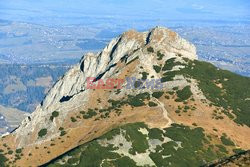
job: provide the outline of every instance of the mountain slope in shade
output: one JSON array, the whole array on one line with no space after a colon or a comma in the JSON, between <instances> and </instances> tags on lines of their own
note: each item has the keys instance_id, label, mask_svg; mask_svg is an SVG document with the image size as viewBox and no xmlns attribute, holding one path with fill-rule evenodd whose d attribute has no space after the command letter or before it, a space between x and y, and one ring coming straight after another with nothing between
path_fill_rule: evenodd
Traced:
<instances>
[{"instance_id":1,"label":"mountain slope in shade","mask_svg":"<svg viewBox=\"0 0 250 167\"><path fill-rule=\"evenodd\" d=\"M114 39L99 53L95 54L91 53L86 54L79 63L73 67L55 84L41 104L36 109L31 116L26 118L15 132L1 139L0 143L2 164L21 166L37 166L41 165L58 166L124 166L124 163L128 163L132 166L162 166L203 165L216 159L222 158L240 150L249 150L250 133L249 102L250 96L249 79L215 67L209 63L198 61L195 46L190 43L171 30L161 27L157 27L146 32L129 31ZM115 85L115 89L87 89L87 77L95 77L94 83L102 88L101 82L111 78L118 79ZM128 77L137 78L136 82L121 82L121 89L119 81ZM153 87L148 82L155 81Z\"/></svg>"},{"instance_id":2,"label":"mountain slope in shade","mask_svg":"<svg viewBox=\"0 0 250 167\"><path fill-rule=\"evenodd\" d=\"M0 105L0 121L2 129L1 127L0 130L0 134L4 134L9 131L13 131L14 129L18 127L22 120L26 118L29 114L27 113L14 108L6 107Z\"/></svg>"},{"instance_id":3,"label":"mountain slope in shade","mask_svg":"<svg viewBox=\"0 0 250 167\"><path fill-rule=\"evenodd\" d=\"M245 166L250 166L250 151L248 150L249 151L240 152L234 155L220 160L215 162L215 163L208 164L207 166L212 167L218 167L222 166L229 167L234 167L238 166L236 167Z\"/></svg>"}]
</instances>

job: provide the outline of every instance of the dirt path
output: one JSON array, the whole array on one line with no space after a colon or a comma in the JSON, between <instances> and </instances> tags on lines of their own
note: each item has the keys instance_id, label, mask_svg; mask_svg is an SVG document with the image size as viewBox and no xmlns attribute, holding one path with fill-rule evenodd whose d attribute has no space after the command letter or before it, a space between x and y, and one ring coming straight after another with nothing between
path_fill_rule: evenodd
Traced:
<instances>
[{"instance_id":1,"label":"dirt path","mask_svg":"<svg viewBox=\"0 0 250 167\"><path fill-rule=\"evenodd\" d=\"M175 123L169 118L168 113L163 103L157 99L153 97L153 100L157 103L160 108L161 106L161 110L162 108L164 118L168 120L169 121L165 124L167 125L165 125L161 128L166 128L171 126L172 123Z\"/></svg>"}]
</instances>

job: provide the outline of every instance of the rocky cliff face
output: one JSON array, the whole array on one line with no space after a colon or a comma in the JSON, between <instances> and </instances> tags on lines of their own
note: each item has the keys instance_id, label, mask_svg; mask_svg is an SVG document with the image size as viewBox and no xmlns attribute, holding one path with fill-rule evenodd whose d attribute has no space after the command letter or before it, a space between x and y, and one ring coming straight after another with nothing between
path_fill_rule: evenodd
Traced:
<instances>
[{"instance_id":1,"label":"rocky cliff face","mask_svg":"<svg viewBox=\"0 0 250 167\"><path fill-rule=\"evenodd\" d=\"M19 141L18 146L21 147L32 143L29 138L22 136L28 136L37 129L46 128L53 134L58 131L58 127L60 127L68 113L82 107L84 103L88 103L90 94L89 93L90 91L85 89L86 83L86 79L89 77L97 77L101 76L102 79L106 79L114 76L116 67L118 63L121 59L126 57L126 63L138 56L141 64L136 65L142 65L151 73L148 75L157 75L152 68L152 64L155 64L154 59L150 59L146 49L151 47L165 55L166 55L165 60L181 55L189 59L197 59L196 50L195 46L190 43L171 30L161 27L157 27L147 32L142 32L142 33L131 30L114 39L104 48L102 52L96 54L90 53L84 55L81 61L67 72L52 88L40 106L38 106L31 116L22 122L21 126L17 129L15 133L17 137L16 140ZM54 111L60 111L60 118L61 122L52 122L47 118ZM118 69L118 73L122 71L122 69ZM49 136L50 139L53 136Z\"/></svg>"},{"instance_id":2,"label":"rocky cliff face","mask_svg":"<svg viewBox=\"0 0 250 167\"><path fill-rule=\"evenodd\" d=\"M180 131L187 130L191 133L197 133L187 128L199 126L204 129L198 133L205 138L200 140L209 141L213 146L221 143L220 137L227 137L232 139L235 144L228 146L228 153L237 148L249 149L249 128L243 118L245 125L239 126L236 121L237 113L232 111L232 107L225 109L214 102L210 94L217 95L216 100L220 99L225 100L221 96L229 92L228 88L231 84L232 77L211 65L197 61L196 47L171 30L161 27L157 27L146 32L139 32L131 30L112 40L101 52L96 54L90 53L84 55L81 61L67 72L51 89L43 101L30 116L25 119L16 131L0 140L0 149L7 153L11 150L19 150L16 154L6 154L8 159L7 164L14 164L18 166L38 166L46 163L72 149L95 139L115 128L131 123L145 122L145 125L138 126L139 132L132 132L147 135L151 133L165 136L164 140L157 143L163 145L170 141L166 133L168 127L175 128ZM127 89L127 82L122 82L121 89L87 89L87 82L89 77L95 77L94 84L98 85L101 80L105 81L111 78L116 79L135 78L139 79L134 83L135 89ZM156 147L154 142L148 144L153 148L146 154L136 154L140 157L145 157L150 164L157 165L149 154ZM157 80L162 84L161 89L147 87L147 82L143 83L146 79ZM212 77L213 73L218 73L220 78ZM171 125L176 124L183 124L188 127ZM218 152L217 146L214 147L214 153ZM203 144L200 150L208 146ZM192 150L192 154L196 154L197 150ZM104 144L110 142L99 140ZM20 150L24 157L20 157ZM204 75L209 73L209 78ZM248 79L243 82L249 83ZM128 134L130 128L126 129ZM209 136L205 136L202 131Z\"/></svg>"}]
</instances>

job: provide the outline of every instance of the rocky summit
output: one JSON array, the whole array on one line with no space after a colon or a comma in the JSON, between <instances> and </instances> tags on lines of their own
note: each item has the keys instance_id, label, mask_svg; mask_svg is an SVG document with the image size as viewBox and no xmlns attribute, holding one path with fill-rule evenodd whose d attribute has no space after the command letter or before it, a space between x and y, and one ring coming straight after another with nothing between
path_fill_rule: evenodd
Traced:
<instances>
[{"instance_id":1,"label":"rocky summit","mask_svg":"<svg viewBox=\"0 0 250 167\"><path fill-rule=\"evenodd\" d=\"M31 115L24 119L19 127L13 133L0 138L0 166L19 166L23 167L32 166L140 166L201 166L242 151L250 149L250 110L250 78L240 76L225 70L221 70L209 63L198 61L195 46L182 38L176 33L164 27L157 27L145 32L139 32L131 30L114 39L99 53L86 53L78 64L74 66L55 84L41 103Z\"/></svg>"}]
</instances>

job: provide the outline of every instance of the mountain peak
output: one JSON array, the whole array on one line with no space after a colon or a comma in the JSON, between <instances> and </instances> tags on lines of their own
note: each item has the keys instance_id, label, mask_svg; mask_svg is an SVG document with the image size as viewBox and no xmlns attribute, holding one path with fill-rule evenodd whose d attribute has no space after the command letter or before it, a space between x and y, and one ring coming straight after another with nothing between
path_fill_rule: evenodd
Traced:
<instances>
[{"instance_id":1,"label":"mountain peak","mask_svg":"<svg viewBox=\"0 0 250 167\"><path fill-rule=\"evenodd\" d=\"M152 64L156 64L157 59L151 55L157 52L165 56L163 57L162 61L165 61L174 57L179 58L197 59L196 51L194 46L174 32L166 28L160 27L156 27L146 32L138 32L134 30L129 30L113 40L100 52L96 54L92 53L87 53L78 64L71 68L52 88L48 93L41 105L37 107L30 117L25 119L17 130L13 134L15 134L17 147L24 147L28 145L34 145L41 142L37 136L37 134L40 129L47 129L50 134L45 140L48 141L57 136L58 128L63 125L64 121L72 112L79 111L82 107L86 105L91 98L93 90L86 89L87 79L88 77L92 77L106 79L110 77L122 78L125 79L124 70L134 68L137 70L126 76L133 76L133 73L139 70L139 66L142 66L151 75L157 77L158 75L154 70ZM50 120L48 116L52 114L55 111L59 111L60 115L56 122ZM135 67L129 67L132 65L129 62L133 62L135 59L138 63L133 65ZM25 136L34 136L32 137L23 137Z\"/></svg>"},{"instance_id":2,"label":"mountain peak","mask_svg":"<svg viewBox=\"0 0 250 167\"><path fill-rule=\"evenodd\" d=\"M2 142L12 142L11 149L17 149L22 148L24 154L32 153L33 157L17 160L15 163L20 166L39 166L76 147L99 137L111 130L125 124L132 123L143 122L148 126L141 129L155 128L163 130L169 128L175 123L184 124L188 126L192 126L197 123L204 128L206 132L213 133L221 137L224 133L233 138L239 146L245 148L250 147L246 135L249 130L246 126L238 126L237 123L227 117L219 122L213 119L215 110L223 114L224 110L217 106L207 98L208 93L206 92L209 88L207 84L216 84L218 81L214 79L208 82L206 76L201 72L217 69L206 64L200 65L197 59L195 46L179 36L178 34L164 27L156 27L146 32L138 32L134 30L129 30L113 40L99 53L86 53L78 64L72 67L51 89L43 101L30 116L25 119L16 131L2 139ZM229 129L223 128L224 123L231 127ZM238 136L234 135L233 131L238 131ZM9 155L9 160L16 157ZM217 85L212 85L213 91ZM183 109L183 116L179 113ZM215 133L214 128L219 129ZM186 110L190 110L189 114ZM204 85L199 85L204 82Z\"/></svg>"},{"instance_id":3,"label":"mountain peak","mask_svg":"<svg viewBox=\"0 0 250 167\"><path fill-rule=\"evenodd\" d=\"M135 40L139 43L140 43L141 47L148 46L156 47L156 49L160 49L164 51L167 51L176 53L177 55L180 54L190 59L197 59L196 50L195 46L179 36L177 33L169 29L164 27L156 26L156 27L151 29L151 30L144 32L138 32L135 30L130 30L122 34L120 38L124 38L128 40L128 41Z\"/></svg>"}]
</instances>

